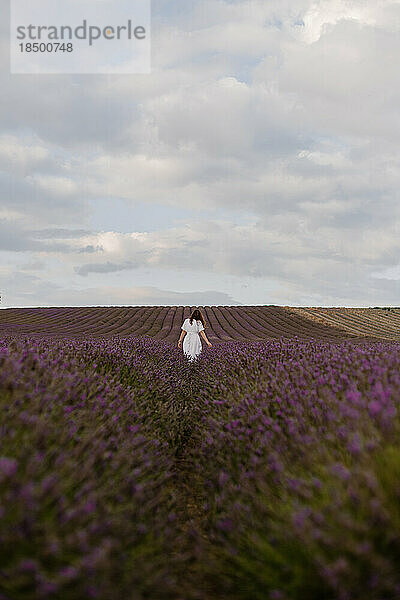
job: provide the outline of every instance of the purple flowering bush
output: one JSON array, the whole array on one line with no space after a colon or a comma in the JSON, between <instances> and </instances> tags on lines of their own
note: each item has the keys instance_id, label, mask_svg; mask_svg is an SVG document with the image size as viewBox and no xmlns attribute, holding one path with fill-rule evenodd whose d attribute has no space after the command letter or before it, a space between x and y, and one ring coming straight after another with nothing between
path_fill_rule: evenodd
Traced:
<instances>
[{"instance_id":1,"label":"purple flowering bush","mask_svg":"<svg viewBox=\"0 0 400 600\"><path fill-rule=\"evenodd\" d=\"M356 346L350 343L330 344L320 342L276 341L271 343L237 344L227 345L215 351L209 373L214 372L209 407L191 445L191 463L196 473L192 480L193 497L202 511L203 555L199 573L209 585L210 592L221 598L288 599L338 599L343 600L400 598L400 431L399 412L400 390L400 345L380 343Z\"/></svg>"},{"instance_id":2,"label":"purple flowering bush","mask_svg":"<svg viewBox=\"0 0 400 600\"><path fill-rule=\"evenodd\" d=\"M123 388L116 377L97 372L96 356L101 360L103 348L91 351L89 346L81 343L9 338L3 341L0 357L0 587L2 598L105 598L176 598L176 573L181 571L180 558L176 552L176 492L171 483L173 476L173 453L167 442L149 422L149 407L158 393L155 387L148 388L146 376L152 368L142 355L143 380L128 388ZM164 385L160 383L160 396L166 395ZM135 357L135 343L131 342L131 353ZM138 355L143 351L139 342L137 348Z\"/></svg>"},{"instance_id":3,"label":"purple flowering bush","mask_svg":"<svg viewBox=\"0 0 400 600\"><path fill-rule=\"evenodd\" d=\"M400 556L400 343L321 342L317 340L277 339L264 342L232 342L216 345L191 364L174 345L144 337L114 337L94 340L54 339L44 336L6 335L0 341L0 599L85 598L113 599L237 600L380 600L400 598L399 560Z\"/></svg>"}]
</instances>

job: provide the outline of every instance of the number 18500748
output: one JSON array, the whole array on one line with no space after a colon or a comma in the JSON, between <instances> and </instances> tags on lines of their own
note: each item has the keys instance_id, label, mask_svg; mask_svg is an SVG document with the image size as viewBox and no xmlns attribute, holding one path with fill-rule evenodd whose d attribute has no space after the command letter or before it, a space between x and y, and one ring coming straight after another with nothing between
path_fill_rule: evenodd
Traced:
<instances>
[{"instance_id":1,"label":"number 18500748","mask_svg":"<svg viewBox=\"0 0 400 600\"><path fill-rule=\"evenodd\" d=\"M73 43L54 43L50 42L46 43L45 42L39 43L36 42L32 43L27 42L27 43L19 43L20 51L23 52L73 52Z\"/></svg>"}]
</instances>

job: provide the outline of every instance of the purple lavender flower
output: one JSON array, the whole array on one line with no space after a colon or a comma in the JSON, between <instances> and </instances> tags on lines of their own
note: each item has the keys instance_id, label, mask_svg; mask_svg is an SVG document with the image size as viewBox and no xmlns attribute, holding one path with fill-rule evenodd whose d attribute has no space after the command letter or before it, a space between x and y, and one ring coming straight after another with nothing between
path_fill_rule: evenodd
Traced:
<instances>
[{"instance_id":1,"label":"purple lavender flower","mask_svg":"<svg viewBox=\"0 0 400 600\"><path fill-rule=\"evenodd\" d=\"M4 477L12 477L16 472L18 467L18 463L16 459L5 456L0 456L0 474Z\"/></svg>"}]
</instances>

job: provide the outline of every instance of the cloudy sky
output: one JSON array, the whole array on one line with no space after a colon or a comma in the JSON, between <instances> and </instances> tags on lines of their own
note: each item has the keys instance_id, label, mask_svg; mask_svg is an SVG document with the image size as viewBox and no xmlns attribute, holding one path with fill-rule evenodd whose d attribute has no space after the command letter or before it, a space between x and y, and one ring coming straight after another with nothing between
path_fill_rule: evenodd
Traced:
<instances>
[{"instance_id":1,"label":"cloudy sky","mask_svg":"<svg viewBox=\"0 0 400 600\"><path fill-rule=\"evenodd\" d=\"M303 306L371 306L400 304L400 158L399 147L400 125L400 0L152 0L152 74L134 75L10 75L8 0L0 0L2 18L0 44L0 288L3 306L194 304L269 304Z\"/></svg>"}]
</instances>

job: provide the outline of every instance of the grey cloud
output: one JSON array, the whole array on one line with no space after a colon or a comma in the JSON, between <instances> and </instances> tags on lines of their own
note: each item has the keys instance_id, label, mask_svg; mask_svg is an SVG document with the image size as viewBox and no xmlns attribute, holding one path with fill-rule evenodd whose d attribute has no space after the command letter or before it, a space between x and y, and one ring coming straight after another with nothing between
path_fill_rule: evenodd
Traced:
<instances>
[{"instance_id":1,"label":"grey cloud","mask_svg":"<svg viewBox=\"0 0 400 600\"><path fill-rule=\"evenodd\" d=\"M85 264L79 267L75 267L74 269L77 274L82 276L86 276L90 273L112 273L124 270L130 270L136 267L136 265L128 261L128 262L121 264L115 264L108 261L107 263Z\"/></svg>"},{"instance_id":2,"label":"grey cloud","mask_svg":"<svg viewBox=\"0 0 400 600\"><path fill-rule=\"evenodd\" d=\"M51 242L49 243L38 241L32 238L26 230L17 223L13 221L9 221L4 219L0 219L0 250L6 251L25 252L33 251L50 252L71 252L71 247L67 244L56 242Z\"/></svg>"},{"instance_id":3,"label":"grey cloud","mask_svg":"<svg viewBox=\"0 0 400 600\"><path fill-rule=\"evenodd\" d=\"M78 250L78 253L90 253L104 252L104 248L100 245L95 246L91 245L86 245L88 246L83 247Z\"/></svg>"},{"instance_id":4,"label":"grey cloud","mask_svg":"<svg viewBox=\"0 0 400 600\"><path fill-rule=\"evenodd\" d=\"M117 147L126 146L134 147L128 124L138 119L140 113L134 102L122 102L112 89L93 81L90 85L84 80L76 85L73 78L67 75L62 76L64 80L61 89L58 78L47 75L37 76L32 86L32 76L14 77L3 71L0 75L0 85L9 92L0 96L0 127L2 131L12 133L19 130L21 123L32 129L43 139L53 144L61 144L65 148L74 149L78 147L89 149L97 145L105 145ZM29 99L25 96L29 88Z\"/></svg>"},{"instance_id":5,"label":"grey cloud","mask_svg":"<svg viewBox=\"0 0 400 600\"><path fill-rule=\"evenodd\" d=\"M27 252L67 253L65 254L80 252L70 244L59 240L65 240L79 238L86 233L90 233L83 230L78 231L70 230L32 230L26 229L20 221L9 219L0 219L0 250L4 251ZM92 250L91 246L88 251L85 247L82 251L89 252L96 251L100 249L99 245L96 249ZM49 241L55 237L58 241Z\"/></svg>"},{"instance_id":6,"label":"grey cloud","mask_svg":"<svg viewBox=\"0 0 400 600\"><path fill-rule=\"evenodd\" d=\"M46 239L73 239L92 234L90 230L75 229L55 228L42 228L44 229L30 230L29 229L28 234L35 238Z\"/></svg>"},{"instance_id":7,"label":"grey cloud","mask_svg":"<svg viewBox=\"0 0 400 600\"><path fill-rule=\"evenodd\" d=\"M39 304L46 306L52 305L50 299L53 293L57 295L57 291L61 289L61 286L53 282L31 274L22 272L14 271L9 274L5 277L0 274L0 284L2 292L2 306L22 306L27 305L31 306ZM60 298L64 295L65 299L69 292L65 290L60 294Z\"/></svg>"},{"instance_id":8,"label":"grey cloud","mask_svg":"<svg viewBox=\"0 0 400 600\"><path fill-rule=\"evenodd\" d=\"M23 264L19 267L21 271L41 271L45 269L45 261L36 260L31 262Z\"/></svg>"},{"instance_id":9,"label":"grey cloud","mask_svg":"<svg viewBox=\"0 0 400 600\"><path fill-rule=\"evenodd\" d=\"M229 294L214 290L200 291L178 292L171 290L166 290L153 286L140 286L112 287L101 286L79 289L71 289L34 276L18 273L4 280L0 277L0 284L2 291L2 306L73 306L96 305L213 305L239 305L240 303Z\"/></svg>"},{"instance_id":10,"label":"grey cloud","mask_svg":"<svg viewBox=\"0 0 400 600\"><path fill-rule=\"evenodd\" d=\"M390 229L380 231L374 227L355 230L351 227L341 229L340 236L332 222L328 221L315 228L313 221L305 219L300 220L296 214L269 218L269 222L260 221L254 224L243 226L226 222L194 222L178 228L144 234L139 237L128 234L93 234L91 244L95 247L97 239L111 249L102 253L102 261L76 264L76 255L69 258L75 262L74 269L77 274L85 276L89 273L111 273L138 267L148 267L150 274L153 269L195 270L244 277L280 279L288 276L291 281L300 280L304 286L314 281L315 274L320 272L341 284L339 279L353 267L358 270L358 276L392 264L400 249L400 243L396 230L396 224Z\"/></svg>"},{"instance_id":11,"label":"grey cloud","mask_svg":"<svg viewBox=\"0 0 400 600\"><path fill-rule=\"evenodd\" d=\"M0 208L18 213L27 226L38 225L79 225L88 217L88 209L86 203L82 198L69 195L62 197L51 192L40 188L31 181L6 172L0 172Z\"/></svg>"}]
</instances>

